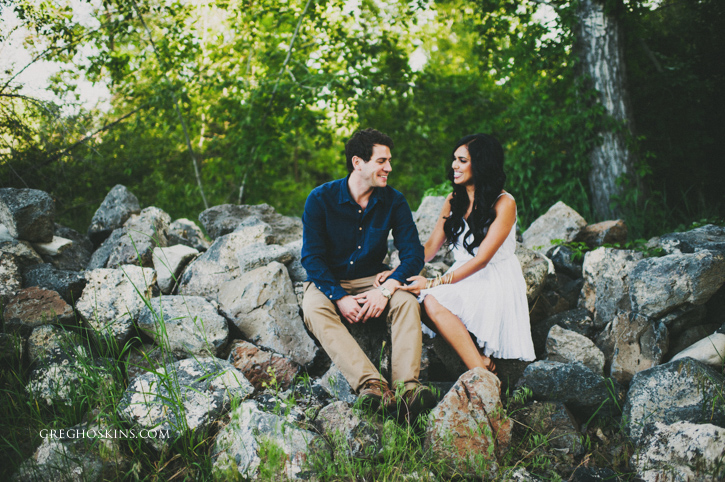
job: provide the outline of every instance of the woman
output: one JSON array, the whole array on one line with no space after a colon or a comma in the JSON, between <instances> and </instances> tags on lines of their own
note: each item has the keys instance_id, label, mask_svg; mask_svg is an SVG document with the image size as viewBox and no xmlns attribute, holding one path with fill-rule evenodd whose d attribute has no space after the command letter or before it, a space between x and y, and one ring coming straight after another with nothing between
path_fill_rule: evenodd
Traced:
<instances>
[{"instance_id":1,"label":"woman","mask_svg":"<svg viewBox=\"0 0 725 482\"><path fill-rule=\"evenodd\" d=\"M453 193L447 197L434 230L425 245L425 261L429 262L445 243L453 249L455 264L441 277L430 279L419 276L408 278L409 284L399 288L417 295L423 304L426 324L445 339L456 351L468 368L481 367L493 371L495 367L492 358L515 358L529 361L535 358L531 336L525 283L519 262L515 255L516 205L514 198L504 190L503 151L499 141L485 133L463 137L456 145L449 177L453 184ZM378 276L379 284L388 276L387 272ZM431 336L436 334L424 326L423 331ZM474 344L469 332L475 336L479 346Z\"/></svg>"}]
</instances>

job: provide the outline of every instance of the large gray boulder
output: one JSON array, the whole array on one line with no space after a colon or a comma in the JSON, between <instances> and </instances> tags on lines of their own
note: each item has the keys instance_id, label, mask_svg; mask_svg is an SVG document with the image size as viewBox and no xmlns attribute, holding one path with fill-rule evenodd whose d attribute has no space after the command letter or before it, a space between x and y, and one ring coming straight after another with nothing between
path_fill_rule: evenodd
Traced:
<instances>
[{"instance_id":1,"label":"large gray boulder","mask_svg":"<svg viewBox=\"0 0 725 482\"><path fill-rule=\"evenodd\" d=\"M124 455L121 440L96 435L105 433L109 427L87 422L69 428L58 430L41 430L42 442L31 457L22 464L11 480L21 482L42 482L46 481L81 482L96 480L123 480L131 467L131 461Z\"/></svg>"},{"instance_id":2,"label":"large gray boulder","mask_svg":"<svg viewBox=\"0 0 725 482\"><path fill-rule=\"evenodd\" d=\"M497 470L496 457L506 450L511 440L511 430L512 422L506 415L500 399L500 382L496 376L483 368L475 368L463 374L438 404L431 412L424 439L424 447L432 456L446 464L449 472L481 477L480 468L482 459L490 462L489 468L492 474Z\"/></svg>"},{"instance_id":3,"label":"large gray boulder","mask_svg":"<svg viewBox=\"0 0 725 482\"><path fill-rule=\"evenodd\" d=\"M74 353L78 352L83 345L83 340L74 332L68 331L53 325L42 325L35 328L32 332L27 341L27 346L28 358L30 363L45 363L52 360L61 361L65 358L71 357Z\"/></svg>"},{"instance_id":4,"label":"large gray boulder","mask_svg":"<svg viewBox=\"0 0 725 482\"><path fill-rule=\"evenodd\" d=\"M118 405L118 415L132 427L152 431L168 433L168 437L160 437L146 439L151 446L158 450L166 449L180 437L193 432L206 429L222 417L229 408L233 399L242 400L253 393L253 388L240 372L227 362L213 357L201 357L182 360L161 370L160 374L146 373L138 376L129 384Z\"/></svg>"},{"instance_id":5,"label":"large gray boulder","mask_svg":"<svg viewBox=\"0 0 725 482\"><path fill-rule=\"evenodd\" d=\"M535 220L522 235L523 240L523 244L526 248L544 252L550 248L553 240L559 239L566 243L573 241L579 233L587 224L585 219L574 210L560 201L555 204L544 214Z\"/></svg>"},{"instance_id":6,"label":"large gray boulder","mask_svg":"<svg viewBox=\"0 0 725 482\"><path fill-rule=\"evenodd\" d=\"M710 298L725 282L725 253L706 251L699 251L691 254L674 254L656 258L648 258L639 262L631 273L631 283L630 294L632 309L651 317L659 317L678 307L688 304L699 305L706 303Z\"/></svg>"},{"instance_id":7,"label":"large gray boulder","mask_svg":"<svg viewBox=\"0 0 725 482\"><path fill-rule=\"evenodd\" d=\"M544 401L558 401L563 403L575 413L588 417L596 413L603 414L616 414L623 400L623 393L618 383L610 379L606 379L593 371L580 362L566 363L547 361L537 361L527 367L517 385L529 387L532 391L535 400Z\"/></svg>"},{"instance_id":8,"label":"large gray boulder","mask_svg":"<svg viewBox=\"0 0 725 482\"><path fill-rule=\"evenodd\" d=\"M598 374L603 374L605 359L604 355L598 347L588 338L576 332L562 328L558 325L554 325L549 332L546 344L547 360L568 363L580 361L594 372Z\"/></svg>"},{"instance_id":9,"label":"large gray boulder","mask_svg":"<svg viewBox=\"0 0 725 482\"><path fill-rule=\"evenodd\" d=\"M81 271L85 269L91 258L93 251L93 245L87 236L83 235L72 229L55 223L55 235L50 243L38 243L34 244L35 249L42 257L45 262L50 263L55 267L59 269L75 271Z\"/></svg>"},{"instance_id":10,"label":"large gray boulder","mask_svg":"<svg viewBox=\"0 0 725 482\"><path fill-rule=\"evenodd\" d=\"M700 424L685 422L677 422L670 425L656 421L653 427L642 439L637 450L630 459L630 463L636 470L638 479L647 482L678 482L701 481L713 482L725 480L725 429L708 423Z\"/></svg>"},{"instance_id":11,"label":"large gray boulder","mask_svg":"<svg viewBox=\"0 0 725 482\"><path fill-rule=\"evenodd\" d=\"M421 244L426 242L432 233L440 215L446 198L445 196L426 196L422 201L416 212L413 215Z\"/></svg>"},{"instance_id":12,"label":"large gray boulder","mask_svg":"<svg viewBox=\"0 0 725 482\"><path fill-rule=\"evenodd\" d=\"M721 333L715 333L701 340L675 355L670 361L674 361L686 358L691 358L704 364L712 366L716 368L721 367L725 361L725 334Z\"/></svg>"},{"instance_id":13,"label":"large gray boulder","mask_svg":"<svg viewBox=\"0 0 725 482\"><path fill-rule=\"evenodd\" d=\"M22 240L33 242L49 242L53 240L54 229L55 204L50 195L40 190L30 189L0 188L0 223L4 224L12 237Z\"/></svg>"},{"instance_id":14,"label":"large gray boulder","mask_svg":"<svg viewBox=\"0 0 725 482\"><path fill-rule=\"evenodd\" d=\"M527 300L530 306L542 292L547 285L555 280L556 275L554 265L547 257L542 254L526 248L518 242L517 244L515 254L521 265L522 271L527 287Z\"/></svg>"},{"instance_id":15,"label":"large gray boulder","mask_svg":"<svg viewBox=\"0 0 725 482\"><path fill-rule=\"evenodd\" d=\"M4 306L22 287L22 279L21 270L14 256L6 256L3 252L0 258L0 303Z\"/></svg>"},{"instance_id":16,"label":"large gray boulder","mask_svg":"<svg viewBox=\"0 0 725 482\"><path fill-rule=\"evenodd\" d=\"M244 340L236 340L232 345L228 361L241 371L257 390L262 390L265 384L269 386L275 385L283 390L287 390L292 385L294 378L300 371L300 366L289 358L260 348Z\"/></svg>"},{"instance_id":17,"label":"large gray boulder","mask_svg":"<svg viewBox=\"0 0 725 482\"><path fill-rule=\"evenodd\" d=\"M100 245L93 253L86 269L91 270L103 268L107 265L110 255L118 245L125 232L122 226L112 232Z\"/></svg>"},{"instance_id":18,"label":"large gray boulder","mask_svg":"<svg viewBox=\"0 0 725 482\"><path fill-rule=\"evenodd\" d=\"M583 286L579 301L579 306L593 313L595 326L601 328L612 321L619 310L629 310L630 304L629 292L631 280L631 271L643 257L642 253L630 250L622 250L602 247L586 253L583 265L583 275L585 282Z\"/></svg>"},{"instance_id":19,"label":"large gray boulder","mask_svg":"<svg viewBox=\"0 0 725 482\"><path fill-rule=\"evenodd\" d=\"M127 380L131 381L138 376L148 372L165 373L165 365L174 365L179 359L175 355L164 347L159 346L152 343L146 343L139 345L131 345L119 361L121 365L125 368Z\"/></svg>"},{"instance_id":20,"label":"large gray boulder","mask_svg":"<svg viewBox=\"0 0 725 482\"><path fill-rule=\"evenodd\" d=\"M73 325L75 321L75 315L71 306L63 300L57 292L35 287L30 287L19 291L9 302L4 310L3 315L6 331L19 334L26 339L36 327L47 324Z\"/></svg>"},{"instance_id":21,"label":"large gray boulder","mask_svg":"<svg viewBox=\"0 0 725 482\"><path fill-rule=\"evenodd\" d=\"M546 256L553 262L557 274L564 274L574 279L582 278L582 272L583 254L575 252L572 248L566 245L554 245L546 251Z\"/></svg>"},{"instance_id":22,"label":"large gray boulder","mask_svg":"<svg viewBox=\"0 0 725 482\"><path fill-rule=\"evenodd\" d=\"M193 248L201 252L206 251L209 247L211 243L206 238L203 232L196 223L186 218L182 218L173 221L169 226L168 235L169 246L182 245Z\"/></svg>"},{"instance_id":23,"label":"large gray boulder","mask_svg":"<svg viewBox=\"0 0 725 482\"><path fill-rule=\"evenodd\" d=\"M313 361L318 349L305 330L290 278L284 265L273 261L268 265L246 273L239 278L222 284L218 295L219 303L246 339L253 343L289 357L297 363L304 366Z\"/></svg>"},{"instance_id":24,"label":"large gray boulder","mask_svg":"<svg viewBox=\"0 0 725 482\"><path fill-rule=\"evenodd\" d=\"M337 366L332 364L327 372L319 379L319 384L322 389L333 398L349 404L354 404L357 398L351 386Z\"/></svg>"},{"instance_id":25,"label":"large gray boulder","mask_svg":"<svg viewBox=\"0 0 725 482\"><path fill-rule=\"evenodd\" d=\"M161 292L168 295L172 293L184 269L190 262L198 256L199 251L194 248L183 245L176 245L169 247L157 247L153 249L153 266L157 273L157 281Z\"/></svg>"},{"instance_id":26,"label":"large gray boulder","mask_svg":"<svg viewBox=\"0 0 725 482\"><path fill-rule=\"evenodd\" d=\"M268 244L286 244L302 238L302 224L300 219L281 215L276 212L273 207L266 204L252 205L238 205L227 204L212 207L199 214L199 219L212 240L233 232L241 223L249 218L254 217L270 226L271 230L271 238Z\"/></svg>"},{"instance_id":27,"label":"large gray boulder","mask_svg":"<svg viewBox=\"0 0 725 482\"><path fill-rule=\"evenodd\" d=\"M244 250L237 253L237 257L240 273L245 273L260 267L266 266L273 262L288 264L292 262L293 258L293 254L285 247L277 245L269 245L261 243L256 243L245 248Z\"/></svg>"},{"instance_id":28,"label":"large gray boulder","mask_svg":"<svg viewBox=\"0 0 725 482\"><path fill-rule=\"evenodd\" d=\"M681 254L694 253L702 251L710 251L725 254L725 227L710 224L686 232L670 233L650 241L649 245L653 247L660 247L668 254Z\"/></svg>"},{"instance_id":29,"label":"large gray boulder","mask_svg":"<svg viewBox=\"0 0 725 482\"><path fill-rule=\"evenodd\" d=\"M292 257L292 261L286 264L292 282L296 284L307 280L307 273L301 262L302 239L285 245L283 246Z\"/></svg>"},{"instance_id":30,"label":"large gray boulder","mask_svg":"<svg viewBox=\"0 0 725 482\"><path fill-rule=\"evenodd\" d=\"M212 455L214 462L212 472L217 480L237 480L241 478L254 480L258 477L265 446L271 446L282 452L278 474L274 474L279 480L298 480L312 478L313 474L305 472L304 468L311 446L320 445L313 442L318 437L312 432L298 428L286 421L284 417L259 410L255 402L247 400L231 413L231 422L221 430L217 436Z\"/></svg>"},{"instance_id":31,"label":"large gray boulder","mask_svg":"<svg viewBox=\"0 0 725 482\"><path fill-rule=\"evenodd\" d=\"M599 223L588 225L578 233L576 241L585 243L591 247L598 247L607 244L614 245L618 243L622 245L626 242L628 231L626 224L623 220L607 220Z\"/></svg>"},{"instance_id":32,"label":"large gray boulder","mask_svg":"<svg viewBox=\"0 0 725 482\"><path fill-rule=\"evenodd\" d=\"M722 392L725 381L722 375L708 366L689 358L680 359L637 373L632 380L623 411L623 420L626 420L626 429L631 439L638 445L648 427L657 422L669 424L681 421L696 423L711 423L725 428L725 406L722 402Z\"/></svg>"},{"instance_id":33,"label":"large gray boulder","mask_svg":"<svg viewBox=\"0 0 725 482\"><path fill-rule=\"evenodd\" d=\"M637 313L629 312L618 312L608 329L612 345L611 376L621 384L628 384L635 374L657 365L663 360L668 348L668 330L664 324Z\"/></svg>"},{"instance_id":34,"label":"large gray boulder","mask_svg":"<svg viewBox=\"0 0 725 482\"><path fill-rule=\"evenodd\" d=\"M557 325L563 328L577 333L590 338L594 333L593 321L591 315L586 309L580 308L575 308L551 316L532 325L532 337L537 357L541 357L545 353L546 343L549 332L553 326Z\"/></svg>"},{"instance_id":35,"label":"large gray boulder","mask_svg":"<svg viewBox=\"0 0 725 482\"><path fill-rule=\"evenodd\" d=\"M140 330L152 338L157 344L166 346L177 358L182 359L191 356L214 356L218 355L227 342L229 331L226 319L218 313L216 306L201 297L187 296L162 296L150 300L148 304L143 306L138 316L137 324Z\"/></svg>"},{"instance_id":36,"label":"large gray boulder","mask_svg":"<svg viewBox=\"0 0 725 482\"><path fill-rule=\"evenodd\" d=\"M167 233L171 220L168 214L156 207L149 207L144 209L137 215L133 215L124 223L123 233L111 250L105 267L114 268L123 265L138 265L150 268L153 264L152 260L153 248L168 246Z\"/></svg>"},{"instance_id":37,"label":"large gray boulder","mask_svg":"<svg viewBox=\"0 0 725 482\"><path fill-rule=\"evenodd\" d=\"M237 253L244 251L249 246L260 243L266 243L269 237L269 225L259 222L244 225L241 229L217 238L207 251L190 263L182 275L179 284L178 293L184 295L201 296L216 299L220 285L239 277L242 273L238 265Z\"/></svg>"},{"instance_id":38,"label":"large gray boulder","mask_svg":"<svg viewBox=\"0 0 725 482\"><path fill-rule=\"evenodd\" d=\"M86 273L87 284L81 296L76 305L76 309L85 323L100 342L111 348L121 349L130 336L134 322L145 305L144 298L152 298L152 288L156 280L156 272L152 269L129 265L116 269L97 269Z\"/></svg>"},{"instance_id":39,"label":"large gray boulder","mask_svg":"<svg viewBox=\"0 0 725 482\"><path fill-rule=\"evenodd\" d=\"M132 214L138 214L140 211L140 206L137 198L124 186L119 184L113 187L109 192L95 213L88 229L88 236L95 245L98 245L106 239L114 230L120 228Z\"/></svg>"},{"instance_id":40,"label":"large gray boulder","mask_svg":"<svg viewBox=\"0 0 725 482\"><path fill-rule=\"evenodd\" d=\"M315 425L319 431L337 451L342 451L346 457L373 459L377 457L383 449L382 438L382 431L376 426L363 419L346 403L342 401L336 401L326 406L319 411L315 420Z\"/></svg>"},{"instance_id":41,"label":"large gray boulder","mask_svg":"<svg viewBox=\"0 0 725 482\"><path fill-rule=\"evenodd\" d=\"M55 291L69 304L73 306L80 297L87 282L84 274L74 271L57 269L52 265L48 263L43 263L34 266L25 271L23 275L23 283L25 287L37 286L44 289Z\"/></svg>"},{"instance_id":42,"label":"large gray boulder","mask_svg":"<svg viewBox=\"0 0 725 482\"><path fill-rule=\"evenodd\" d=\"M547 441L544 450L551 448L578 456L584 453L581 434L577 421L565 405L559 402L534 402L511 415L516 421L529 428L535 433L546 437Z\"/></svg>"}]
</instances>

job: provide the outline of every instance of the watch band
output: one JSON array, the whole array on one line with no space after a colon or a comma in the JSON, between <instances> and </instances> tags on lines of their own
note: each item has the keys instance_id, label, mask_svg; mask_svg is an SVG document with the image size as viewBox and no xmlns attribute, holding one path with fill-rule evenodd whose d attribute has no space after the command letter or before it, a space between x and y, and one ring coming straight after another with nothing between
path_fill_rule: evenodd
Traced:
<instances>
[{"instance_id":1,"label":"watch band","mask_svg":"<svg viewBox=\"0 0 725 482\"><path fill-rule=\"evenodd\" d=\"M392 296L392 293L385 287L381 285L378 288L387 299L390 300Z\"/></svg>"}]
</instances>

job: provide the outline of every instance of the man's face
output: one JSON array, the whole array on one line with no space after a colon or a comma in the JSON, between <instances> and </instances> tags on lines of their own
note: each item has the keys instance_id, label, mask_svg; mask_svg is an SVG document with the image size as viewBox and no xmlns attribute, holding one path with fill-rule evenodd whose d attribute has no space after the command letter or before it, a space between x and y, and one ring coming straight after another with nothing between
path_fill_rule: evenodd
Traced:
<instances>
[{"instance_id":1,"label":"man's face","mask_svg":"<svg viewBox=\"0 0 725 482\"><path fill-rule=\"evenodd\" d=\"M366 162L359 158L356 158L356 164L355 168L359 170L362 178L366 182L369 187L386 187L388 175L392 170L391 163L391 154L388 146L375 144L373 147L373 152L370 160Z\"/></svg>"}]
</instances>

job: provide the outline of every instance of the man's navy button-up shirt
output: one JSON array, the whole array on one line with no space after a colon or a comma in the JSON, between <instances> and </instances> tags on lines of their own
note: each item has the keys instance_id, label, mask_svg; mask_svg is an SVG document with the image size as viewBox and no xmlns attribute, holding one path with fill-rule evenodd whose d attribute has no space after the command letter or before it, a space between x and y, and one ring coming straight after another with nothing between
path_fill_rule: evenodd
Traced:
<instances>
[{"instance_id":1,"label":"man's navy button-up shirt","mask_svg":"<svg viewBox=\"0 0 725 482\"><path fill-rule=\"evenodd\" d=\"M303 242L301 263L307 272L307 280L313 283L331 300L337 300L348 294L340 285L339 280L349 280L372 276L388 268L383 262L388 250L387 238L392 229L395 246L399 250L400 264L391 277L403 283L411 276L419 274L424 264L424 250L420 243L417 230L409 206L401 193L390 187L374 188L365 211L351 198L346 178L324 184L314 189L307 198L303 216Z\"/></svg>"}]
</instances>

